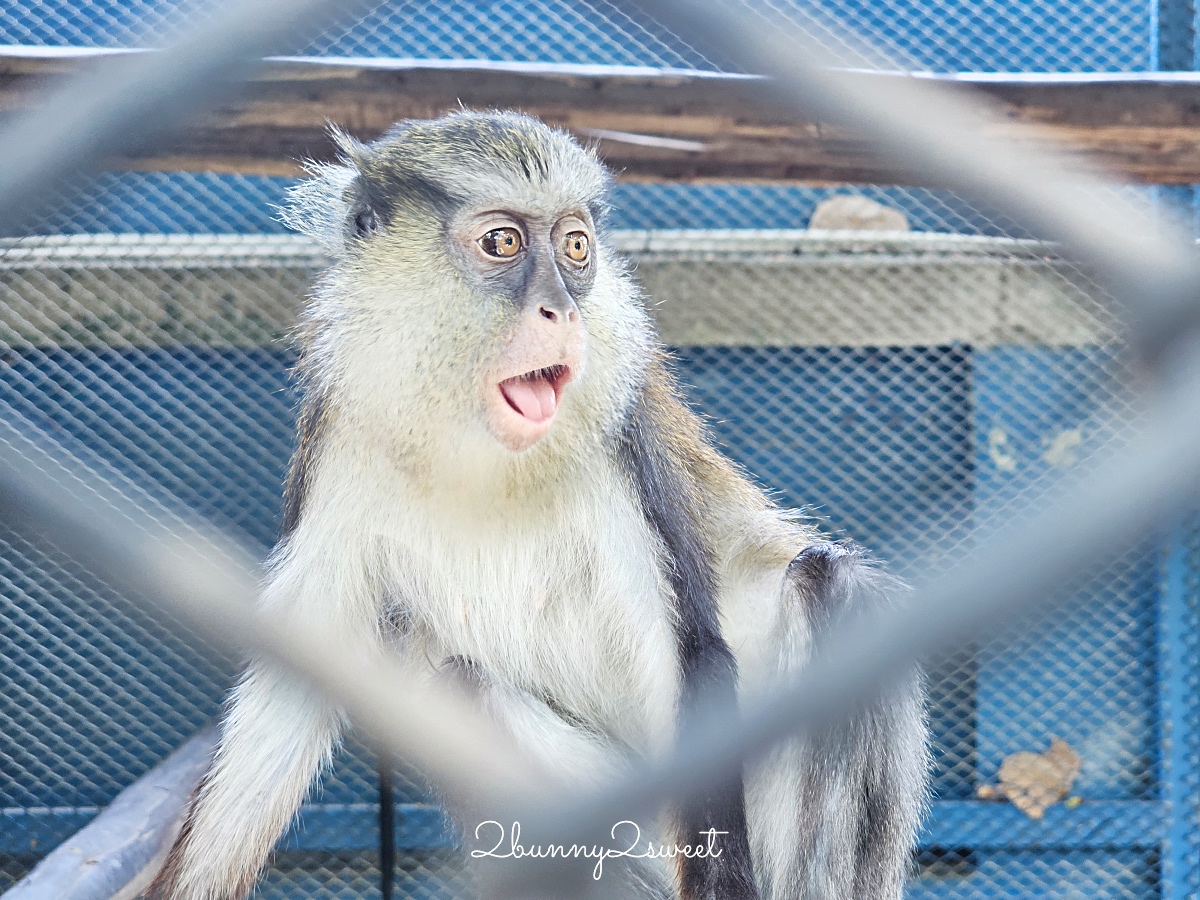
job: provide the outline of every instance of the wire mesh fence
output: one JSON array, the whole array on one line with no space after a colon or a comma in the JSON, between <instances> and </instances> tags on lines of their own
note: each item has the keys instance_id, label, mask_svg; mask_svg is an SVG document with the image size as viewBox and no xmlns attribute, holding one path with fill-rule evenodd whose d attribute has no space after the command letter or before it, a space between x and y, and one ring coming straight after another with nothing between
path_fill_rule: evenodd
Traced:
<instances>
[{"instance_id":1,"label":"wire mesh fence","mask_svg":"<svg viewBox=\"0 0 1200 900\"><path fill-rule=\"evenodd\" d=\"M899 0L871 3L860 0L748 0L746 8L766 17L801 22L825 31L832 49L860 60L865 46L880 48L888 56L875 59L931 71L1143 71L1158 68L1155 46L1170 11L1127 0L1105 0L1083 6L1059 0L1038 5L1036 10L1013 0L913 2ZM605 0L587 2L491 0L450 5L434 0L377 2L293 52L330 56L481 59L707 68L714 62L648 17L633 17ZM150 0L119 4L81 0L49 3L14 0L0 25L0 43L19 45L110 47L162 46L210 10L206 2Z\"/></svg>"},{"instance_id":2,"label":"wire mesh fence","mask_svg":"<svg viewBox=\"0 0 1200 900\"><path fill-rule=\"evenodd\" d=\"M1113 321L1088 278L1013 222L943 191L887 186L617 185L611 238L632 260L687 393L724 450L786 504L863 543L910 577L942 565L984 542L992 523L1036 506L1059 480L1122 444L1138 421L1136 380ZM314 248L286 233L273 212L290 180L209 174L107 174L27 235L0 246L0 408L165 503L195 511L263 553L277 534L282 476L293 437L289 330L321 260ZM1199 748L1173 744L1173 723L1196 723L1194 659L1200 553L1191 531L1136 549L1088 576L1066 611L965 648L930 672L936 798L909 897L1185 897L1200 887L1177 877L1200 852L1200 826L1171 819L1172 791L1193 789ZM84 570L4 530L0 540L0 890L216 713L237 664L171 624L151 622ZM762 13L806 20L847 60L861 61L839 36L844 25L891 50L902 63L937 70L1144 70L1159 64L1156 18L1143 3L1044 4L1034 17L1025 4L753 4ZM606 3L387 3L298 51L325 55L495 59L689 67L718 66L651 21L634 21ZM379 890L374 757L352 741L285 840L258 893L269 898L375 897ZM13 4L0 19L0 42L100 46L164 43L200 6ZM399 777L397 895L443 898L470 894L460 852L416 777ZM1062 799L1038 819L986 794L1018 753L1045 755L1057 737L1079 761ZM803 231L820 202L836 195L863 196L903 213L908 232Z\"/></svg>"},{"instance_id":3,"label":"wire mesh fence","mask_svg":"<svg viewBox=\"0 0 1200 900\"><path fill-rule=\"evenodd\" d=\"M1038 500L1059 476L1118 442L1136 417L1111 319L1078 273L1038 242L914 233L615 232L612 239L634 262L692 403L708 416L716 440L779 499L873 548L902 573L914 574L967 551L988 522ZM312 248L291 237L78 237L14 241L3 254L6 411L39 424L80 455L98 455L163 501L192 508L265 551L274 535L292 422L286 334L321 259ZM232 669L168 630L153 628L71 565L12 537L6 549L5 807L51 810L11 820L6 868L13 876L85 818L212 716ZM1159 579L1155 553L1143 550L1097 574L1071 616L963 653L931 674L939 801L972 801L1010 753L1043 750L1056 735L1081 755L1079 820L1062 822L1062 839L1076 842L1096 803L1155 799L1158 737L1155 610ZM263 885L263 896L367 896L375 888L374 760L359 746L341 756ZM1047 888L1078 862L1091 896L1154 896L1156 871L1150 850L1122 861L1099 848L1052 852L1013 848L991 855L968 846L927 846L919 888L959 897L1025 877ZM410 778L401 780L402 882L413 895L457 896L465 878L423 790Z\"/></svg>"}]
</instances>

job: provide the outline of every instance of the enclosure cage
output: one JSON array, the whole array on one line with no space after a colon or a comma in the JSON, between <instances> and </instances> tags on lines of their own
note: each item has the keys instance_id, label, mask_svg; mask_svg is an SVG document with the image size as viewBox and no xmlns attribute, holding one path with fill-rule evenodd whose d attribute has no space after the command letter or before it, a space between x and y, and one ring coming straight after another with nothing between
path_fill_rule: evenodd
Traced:
<instances>
[{"instance_id":1,"label":"enclosure cage","mask_svg":"<svg viewBox=\"0 0 1200 900\"><path fill-rule=\"evenodd\" d=\"M1140 374L1090 277L1010 220L946 192L888 185L616 183L607 240L632 263L687 397L721 448L784 505L865 546L913 581L981 547L996 524L1034 509L1085 465L1123 445L1141 416L1134 389ZM40 431L142 503L200 515L262 556L275 540L295 415L290 332L323 259L317 247L286 230L276 215L291 178L212 173L106 173L36 224L0 243L0 415ZM1198 634L1200 530L1166 532L1088 574L1061 606L960 649L927 672L935 758L934 790L909 898L1185 898L1200 894ZM0 890L6 889L215 716L238 663L173 621L152 619L69 559L0 523ZM1191 4L970 2L748 3L759 14L797 17L850 61L839 26L852 28L906 66L937 71L1138 71L1195 68ZM385 3L296 51L321 56L496 60L709 69L718 66L654 22L630 19L605 2ZM283 841L256 895L263 898L366 898L380 895L376 759L351 738ZM13 3L0 10L0 44L63 47L143 46L163 43L202 12L199 4ZM469 897L460 843L417 778L401 768L396 774L397 897ZM1078 775L1040 818L985 794L1013 753L1044 753L1057 737L1079 758ZM818 204L840 194L865 197L903 216L894 231L807 228ZM1145 203L1191 214L1192 188L1137 189Z\"/></svg>"}]
</instances>

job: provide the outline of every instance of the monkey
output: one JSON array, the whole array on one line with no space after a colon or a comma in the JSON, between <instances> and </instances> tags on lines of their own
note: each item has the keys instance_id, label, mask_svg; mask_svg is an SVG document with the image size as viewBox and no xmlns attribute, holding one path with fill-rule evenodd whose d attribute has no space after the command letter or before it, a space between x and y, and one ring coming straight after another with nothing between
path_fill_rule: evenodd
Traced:
<instances>
[{"instance_id":1,"label":"monkey","mask_svg":"<svg viewBox=\"0 0 1200 900\"><path fill-rule=\"evenodd\" d=\"M522 113L459 111L437 119L405 121L370 145L335 131L340 155L294 187L284 221L319 242L332 261L316 283L298 329L299 437L285 483L281 538L269 559L260 606L267 615L301 618L347 640L401 654L430 675L468 682L483 709L549 772L584 783L617 774L633 759L661 754L683 738L701 702L736 703L802 668L825 633L842 618L895 601L901 588L855 544L828 540L812 523L776 506L751 478L717 451L701 418L687 407L630 266L610 249L605 238L612 178L594 149ZM923 687L917 670L843 724L787 741L672 813L663 833L682 844L711 829L720 835L720 855L675 859L638 874L633 895L677 900L897 900L908 872L927 792L928 755ZM148 894L155 900L238 900L251 890L274 845L337 746L342 727L339 711L267 664L252 662L229 695L215 759L190 801L183 826ZM475 823L451 809L465 836Z\"/></svg>"}]
</instances>

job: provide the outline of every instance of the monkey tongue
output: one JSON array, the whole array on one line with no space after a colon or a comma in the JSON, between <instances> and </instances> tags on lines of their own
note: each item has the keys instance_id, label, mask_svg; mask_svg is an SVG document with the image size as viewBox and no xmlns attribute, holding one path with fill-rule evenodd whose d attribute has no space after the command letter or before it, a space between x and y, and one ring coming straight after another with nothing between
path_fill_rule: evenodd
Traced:
<instances>
[{"instance_id":1,"label":"monkey tongue","mask_svg":"<svg viewBox=\"0 0 1200 900\"><path fill-rule=\"evenodd\" d=\"M500 384L500 388L510 406L523 416L534 422L543 422L553 417L556 411L557 399L554 387L546 377L540 376L532 378L520 377L506 380Z\"/></svg>"}]
</instances>

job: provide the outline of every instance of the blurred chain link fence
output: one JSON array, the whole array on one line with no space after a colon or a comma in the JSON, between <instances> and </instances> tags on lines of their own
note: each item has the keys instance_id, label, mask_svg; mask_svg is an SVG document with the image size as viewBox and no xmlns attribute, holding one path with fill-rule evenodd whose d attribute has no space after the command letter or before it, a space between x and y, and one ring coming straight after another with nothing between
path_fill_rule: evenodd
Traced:
<instances>
[{"instance_id":1,"label":"blurred chain link fence","mask_svg":"<svg viewBox=\"0 0 1200 900\"><path fill-rule=\"evenodd\" d=\"M925 4L904 0L747 0L747 6L778 22L794 21L814 30L846 65L940 71L1140 71L1158 68L1160 41L1174 48L1181 38L1153 26L1158 17L1150 4L1124 0L1079 4L1064 0L1038 4L1036 12L1020 0L941 0ZM393 2L376 5L359 19L333 30L295 52L327 56L497 60L722 69L650 20L635 21L604 1L494 0ZM130 231L160 233L283 232L273 213L290 179L203 174L123 173L103 176L92 190L39 229L50 234ZM727 186L623 185L618 189L614 226L626 228L803 228L820 199L846 189L756 185ZM162 45L206 7L202 0L169 3L159 0L119 3L79 0L9 0L0 19L0 43L114 47ZM1019 236L1020 227L946 192L882 186L868 192L907 212L914 229ZM845 36L853 31L888 55L862 50Z\"/></svg>"},{"instance_id":2,"label":"blurred chain link fence","mask_svg":"<svg viewBox=\"0 0 1200 900\"><path fill-rule=\"evenodd\" d=\"M1129 389L1136 377L1088 280L1011 222L945 192L884 186L619 185L611 237L632 260L688 393L724 449L779 499L872 548L902 573L926 572L977 546L993 521L1036 504L1056 481L1120 444L1139 415ZM264 553L274 539L293 419L288 332L321 259L274 218L288 179L207 174L107 174L27 235L0 244L0 413L37 424L75 454L167 504L194 510ZM1197 790L1196 644L1200 541L1189 531L1137 549L1089 576L1066 611L963 650L929 674L937 761L935 802L911 898L1137 898L1194 896L1200 885L1176 878L1200 853L1200 824L1172 820L1172 792ZM0 890L215 714L236 665L169 623L154 623L69 562L0 528ZM1158 65L1161 36L1145 3L906 2L749 0L763 15L805 19L852 63L863 59L841 36L845 25L914 67L942 70L1145 70ZM651 21L634 22L602 2L387 3L298 51L337 56L445 57L689 67L717 67ZM286 839L258 894L265 898L359 898L379 895L374 758L352 742ZM13 2L0 15L0 43L105 46L161 45L204 4ZM417 781L398 777L398 897L459 897L469 890L459 855ZM1006 803L977 799L1014 753L1045 751L1057 736L1080 758L1078 776L1040 822ZM803 231L818 203L838 194L862 195L904 213L910 232ZM1182 722L1193 743L1172 742Z\"/></svg>"}]
</instances>

